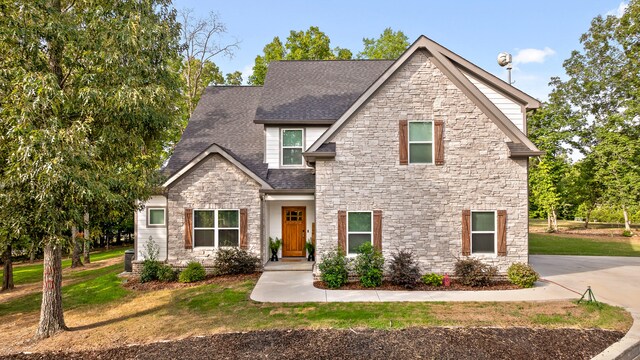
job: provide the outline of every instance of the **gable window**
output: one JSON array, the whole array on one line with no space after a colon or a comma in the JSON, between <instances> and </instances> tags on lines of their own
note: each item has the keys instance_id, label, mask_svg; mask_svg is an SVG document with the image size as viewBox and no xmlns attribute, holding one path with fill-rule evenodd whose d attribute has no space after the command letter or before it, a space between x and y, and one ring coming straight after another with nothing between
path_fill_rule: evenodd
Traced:
<instances>
[{"instance_id":1,"label":"gable window","mask_svg":"<svg viewBox=\"0 0 640 360\"><path fill-rule=\"evenodd\" d=\"M282 166L303 166L303 158L302 154L303 150L303 129L282 129L281 134L281 156Z\"/></svg>"},{"instance_id":2,"label":"gable window","mask_svg":"<svg viewBox=\"0 0 640 360\"><path fill-rule=\"evenodd\" d=\"M235 247L239 246L239 210L193 210L193 216L194 220L193 231L194 247Z\"/></svg>"},{"instance_id":3,"label":"gable window","mask_svg":"<svg viewBox=\"0 0 640 360\"><path fill-rule=\"evenodd\" d=\"M150 227L160 227L165 226L165 209L163 208L148 208L147 221L147 226Z\"/></svg>"},{"instance_id":4,"label":"gable window","mask_svg":"<svg viewBox=\"0 0 640 360\"><path fill-rule=\"evenodd\" d=\"M365 243L372 243L372 212L357 212L349 211L347 214L347 254L356 254L359 247Z\"/></svg>"},{"instance_id":5,"label":"gable window","mask_svg":"<svg viewBox=\"0 0 640 360\"><path fill-rule=\"evenodd\" d=\"M496 217L494 211L471 211L471 254L495 254L496 248Z\"/></svg>"},{"instance_id":6,"label":"gable window","mask_svg":"<svg viewBox=\"0 0 640 360\"><path fill-rule=\"evenodd\" d=\"M409 151L409 163L433 163L433 121L410 121L408 125L408 134L409 139L408 143Z\"/></svg>"}]
</instances>

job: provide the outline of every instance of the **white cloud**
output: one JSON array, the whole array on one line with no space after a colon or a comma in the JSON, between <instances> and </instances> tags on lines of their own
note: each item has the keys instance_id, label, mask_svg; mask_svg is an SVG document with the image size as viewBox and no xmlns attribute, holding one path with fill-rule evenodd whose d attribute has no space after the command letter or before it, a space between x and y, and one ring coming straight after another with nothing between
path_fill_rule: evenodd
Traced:
<instances>
[{"instance_id":1,"label":"white cloud","mask_svg":"<svg viewBox=\"0 0 640 360\"><path fill-rule=\"evenodd\" d=\"M547 57L554 55L555 51L548 47L543 48L545 49L533 49L535 48L520 49L517 54L513 58L514 64L537 63L544 63Z\"/></svg>"},{"instance_id":2,"label":"white cloud","mask_svg":"<svg viewBox=\"0 0 640 360\"><path fill-rule=\"evenodd\" d=\"M622 2L618 5L618 7L617 8L610 10L606 12L605 16L608 16L613 15L619 18L623 15L625 11L628 7L628 3Z\"/></svg>"},{"instance_id":3,"label":"white cloud","mask_svg":"<svg viewBox=\"0 0 640 360\"><path fill-rule=\"evenodd\" d=\"M244 84L248 84L248 80L249 78L253 73L253 68L254 64L250 64L245 66L244 67L241 71Z\"/></svg>"}]
</instances>

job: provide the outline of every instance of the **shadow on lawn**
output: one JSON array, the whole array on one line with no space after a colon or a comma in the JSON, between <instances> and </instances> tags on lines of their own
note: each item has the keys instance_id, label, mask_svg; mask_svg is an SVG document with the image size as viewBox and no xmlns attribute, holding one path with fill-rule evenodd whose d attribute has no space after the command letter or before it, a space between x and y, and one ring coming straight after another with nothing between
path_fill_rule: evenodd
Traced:
<instances>
[{"instance_id":1,"label":"shadow on lawn","mask_svg":"<svg viewBox=\"0 0 640 360\"><path fill-rule=\"evenodd\" d=\"M69 331L78 331L95 329L101 327L132 319L133 319L154 313L159 311L166 307L166 305L161 305L149 309L124 316L97 322L90 324L74 327L69 327Z\"/></svg>"}]
</instances>

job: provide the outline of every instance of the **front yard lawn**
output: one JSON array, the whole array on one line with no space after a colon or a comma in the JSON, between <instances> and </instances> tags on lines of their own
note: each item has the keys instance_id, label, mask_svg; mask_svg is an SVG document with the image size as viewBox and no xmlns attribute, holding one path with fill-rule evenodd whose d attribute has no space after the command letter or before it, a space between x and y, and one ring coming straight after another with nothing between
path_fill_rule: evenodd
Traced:
<instances>
[{"instance_id":1,"label":"front yard lawn","mask_svg":"<svg viewBox=\"0 0 640 360\"><path fill-rule=\"evenodd\" d=\"M562 235L531 233L529 235L529 253L532 255L580 255L603 256L631 256L636 257L640 256L640 241L636 238L617 239L609 241L599 238L591 238L568 235Z\"/></svg>"}]
</instances>

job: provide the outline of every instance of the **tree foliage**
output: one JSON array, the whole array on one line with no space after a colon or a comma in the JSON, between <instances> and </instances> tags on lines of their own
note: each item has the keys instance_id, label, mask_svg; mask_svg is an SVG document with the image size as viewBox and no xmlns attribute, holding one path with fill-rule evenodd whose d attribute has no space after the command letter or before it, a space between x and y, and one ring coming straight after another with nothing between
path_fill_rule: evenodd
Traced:
<instances>
[{"instance_id":1,"label":"tree foliage","mask_svg":"<svg viewBox=\"0 0 640 360\"><path fill-rule=\"evenodd\" d=\"M358 53L358 58L363 59L387 59L396 60L409 46L408 37L400 30L394 32L391 28L386 28L383 32L377 39L369 38L363 38L364 49Z\"/></svg>"},{"instance_id":2,"label":"tree foliage","mask_svg":"<svg viewBox=\"0 0 640 360\"><path fill-rule=\"evenodd\" d=\"M1 8L0 31L0 113L3 129L0 150L5 155L0 181L1 205L13 209L9 222L9 229L16 233L28 228L34 241L42 241L45 249L45 276L39 337L47 337L65 328L62 312L60 281L60 249L68 239L64 234L75 224L81 224L87 205L97 203L126 203L133 212L133 199L144 199L149 196L157 178L169 132L177 122L180 79L171 65L179 61L179 29L174 11L167 0L135 0L84 2L49 0L6 5Z\"/></svg>"}]
</instances>

